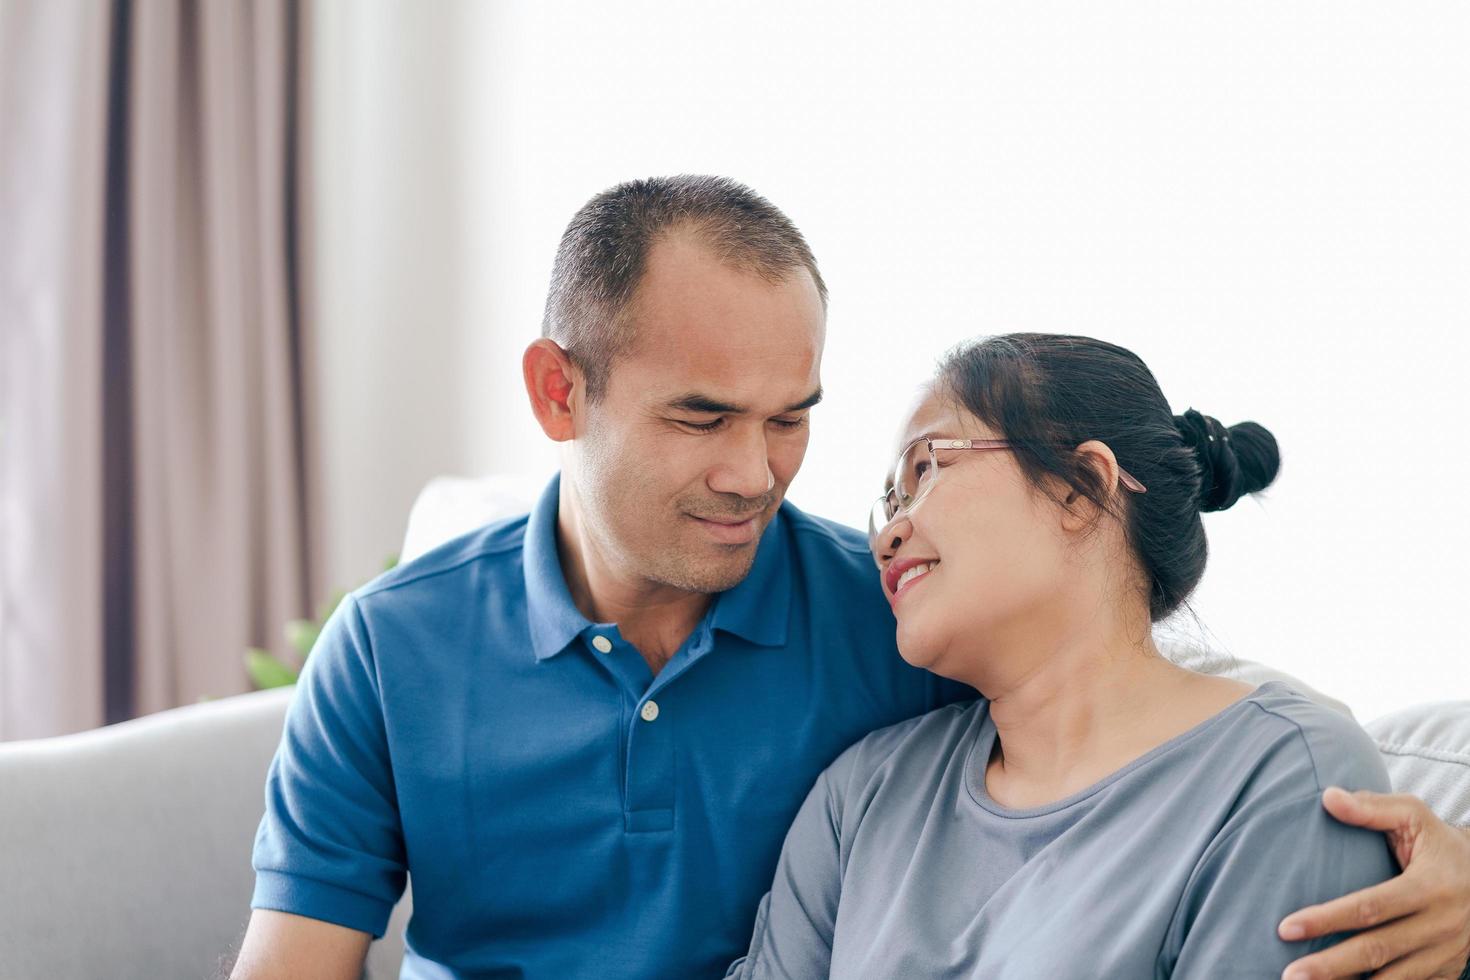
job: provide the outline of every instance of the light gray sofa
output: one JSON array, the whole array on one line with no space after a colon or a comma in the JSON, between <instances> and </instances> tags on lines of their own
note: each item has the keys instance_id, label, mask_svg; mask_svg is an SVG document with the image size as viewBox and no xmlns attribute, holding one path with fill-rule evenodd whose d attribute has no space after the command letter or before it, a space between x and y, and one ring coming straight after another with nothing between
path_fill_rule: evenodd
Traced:
<instances>
[{"instance_id":1,"label":"light gray sofa","mask_svg":"<svg viewBox=\"0 0 1470 980\"><path fill-rule=\"evenodd\" d=\"M244 933L253 883L249 854L263 806L263 779L281 733L291 689L278 689L185 707L76 735L0 745L0 980L114 980L212 977ZM1449 821L1470 825L1470 701L1454 701L1411 708L1366 726L1382 749L1395 787L1422 796ZM438 480L426 487L411 516L402 558L407 561L438 542L524 507L523 481L493 480ZM412 899L407 894L395 911L386 936L372 945L366 971L372 980L397 976ZM1198 669L1233 674L1255 682L1281 676L1267 668L1176 645L1169 655ZM1305 694L1333 702L1292 679L1286 680Z\"/></svg>"},{"instance_id":2,"label":"light gray sofa","mask_svg":"<svg viewBox=\"0 0 1470 980\"><path fill-rule=\"evenodd\" d=\"M184 707L75 735L0 744L0 977L4 980L115 980L215 977L223 955L234 952L246 926L253 883L250 852L263 807L264 778L281 733L291 689L285 687ZM372 979L397 977L410 901L401 901L385 939L373 944L367 974Z\"/></svg>"}]
</instances>

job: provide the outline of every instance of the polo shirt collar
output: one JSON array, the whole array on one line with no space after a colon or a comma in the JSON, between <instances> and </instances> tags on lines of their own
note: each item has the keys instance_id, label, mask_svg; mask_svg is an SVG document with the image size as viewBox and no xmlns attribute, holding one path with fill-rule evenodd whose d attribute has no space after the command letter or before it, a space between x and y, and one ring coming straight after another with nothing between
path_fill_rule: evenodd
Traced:
<instances>
[{"instance_id":1,"label":"polo shirt collar","mask_svg":"<svg viewBox=\"0 0 1470 980\"><path fill-rule=\"evenodd\" d=\"M726 631L759 646L780 646L786 644L792 573L792 560L786 527L786 511L792 505L784 502L763 533L752 568L745 578L734 587L718 595L712 613L711 625L713 629Z\"/></svg>"},{"instance_id":2,"label":"polo shirt collar","mask_svg":"<svg viewBox=\"0 0 1470 980\"><path fill-rule=\"evenodd\" d=\"M560 561L557 545L560 477L559 472L551 481L530 513L524 539L523 558L529 628L534 655L539 662L559 654L584 630L593 624L577 609L570 594Z\"/></svg>"},{"instance_id":3,"label":"polo shirt collar","mask_svg":"<svg viewBox=\"0 0 1470 980\"><path fill-rule=\"evenodd\" d=\"M560 477L558 473L550 482L529 515L523 549L528 621L534 655L541 662L565 650L582 632L593 625L575 606L566 583L557 547ZM760 646L779 646L786 643L792 574L790 550L784 525L789 504L785 502L764 531L751 570L739 584L716 597L708 620L712 629L725 631Z\"/></svg>"}]
</instances>

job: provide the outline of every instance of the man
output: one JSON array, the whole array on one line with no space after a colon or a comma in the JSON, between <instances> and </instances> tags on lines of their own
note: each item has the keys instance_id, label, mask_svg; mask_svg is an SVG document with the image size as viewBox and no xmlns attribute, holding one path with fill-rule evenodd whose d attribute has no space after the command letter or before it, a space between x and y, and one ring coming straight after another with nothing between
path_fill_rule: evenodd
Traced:
<instances>
[{"instance_id":1,"label":"man","mask_svg":"<svg viewBox=\"0 0 1470 980\"><path fill-rule=\"evenodd\" d=\"M803 237L781 212L743 186L718 178L684 177L627 183L595 197L571 220L556 257L543 334L524 354L525 383L540 427L563 447L563 470L528 517L492 525L448 544L352 593L335 613L305 669L267 785L267 811L255 844L257 887L235 977L357 977L370 939L380 934L411 870L415 905L403 976L687 978L718 975L747 948L756 904L769 885L785 830L818 772L864 732L973 694L902 663L863 534L808 516L782 501L807 447L825 332L826 289ZM1405 977L1459 969L1470 934L1470 840L1433 820L1415 800L1370 797L1338 804L1353 822L1396 829L1407 874L1368 893L1301 915L1308 936L1398 920L1309 960L1321 977L1355 973L1407 955Z\"/></svg>"}]
</instances>

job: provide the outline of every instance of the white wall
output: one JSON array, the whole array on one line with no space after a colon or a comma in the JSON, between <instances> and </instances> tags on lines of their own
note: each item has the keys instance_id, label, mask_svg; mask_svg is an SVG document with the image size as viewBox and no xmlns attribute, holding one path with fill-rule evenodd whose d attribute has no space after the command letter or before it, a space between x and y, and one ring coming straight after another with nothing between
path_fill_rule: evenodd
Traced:
<instances>
[{"instance_id":1,"label":"white wall","mask_svg":"<svg viewBox=\"0 0 1470 980\"><path fill-rule=\"evenodd\" d=\"M465 219L462 190L469 183L466 115L475 98L461 74L474 50L474 10L462 4L412 4L376 0L308 4L311 43L311 190L305 199L316 240L310 286L319 369L313 377L320 406L323 540L315 592L352 588L376 574L401 542L408 510L419 488L435 474L466 470L471 432L483 436L460 372L482 325L470 300L469 228L487 214Z\"/></svg>"},{"instance_id":2,"label":"white wall","mask_svg":"<svg viewBox=\"0 0 1470 980\"><path fill-rule=\"evenodd\" d=\"M1470 523L1458 502L1470 481L1470 456L1462 451L1470 282L1470 12L1460 4L1325 3L924 5L900 17L895 4L582 4L522 2L460 8L462 87L427 137L453 136L459 188L427 188L432 225L381 257L379 293L432 279L414 263L459 263L461 277L424 340L385 335L379 342L413 364L398 399L421 429L457 426L462 470L548 472L556 460L525 409L517 357L538 326L554 246L568 217L589 195L625 177L686 171L728 173L766 193L807 231L832 290L826 390L807 463L791 492L798 505L857 524L866 518L903 404L944 348L968 336L1019 329L1090 333L1134 348L1153 368L1178 411L1192 405L1229 423L1253 417L1277 433L1285 460L1280 482L1263 498L1206 519L1215 554L1194 607L1219 642L1237 655L1268 660L1349 701L1365 718L1419 700L1470 696L1470 654L1457 613L1465 604ZM380 215L380 229L427 218L407 205ZM405 329L406 319L378 310L381 329ZM386 498L352 505L385 513L400 502Z\"/></svg>"}]
</instances>

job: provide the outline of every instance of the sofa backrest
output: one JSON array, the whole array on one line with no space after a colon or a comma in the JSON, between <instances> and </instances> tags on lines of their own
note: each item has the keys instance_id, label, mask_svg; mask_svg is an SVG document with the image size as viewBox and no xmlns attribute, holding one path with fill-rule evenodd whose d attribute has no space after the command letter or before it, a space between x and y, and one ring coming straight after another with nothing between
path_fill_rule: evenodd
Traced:
<instances>
[{"instance_id":1,"label":"sofa backrest","mask_svg":"<svg viewBox=\"0 0 1470 980\"><path fill-rule=\"evenodd\" d=\"M1415 705L1375 720L1364 727L1380 748L1395 791L1414 795L1426 801L1439 816L1451 824L1470 827L1470 701L1448 701Z\"/></svg>"},{"instance_id":2,"label":"sofa backrest","mask_svg":"<svg viewBox=\"0 0 1470 980\"><path fill-rule=\"evenodd\" d=\"M254 879L250 854L264 805L264 777L281 735L291 687L204 702L87 732L0 745L0 978L108 978L215 977L224 957L232 956L248 922ZM412 906L407 898L400 903L384 939L373 944L366 974L374 980L397 976L402 954L402 931Z\"/></svg>"}]
</instances>

